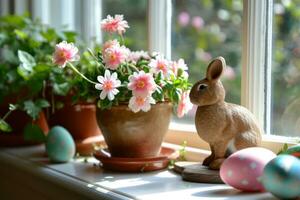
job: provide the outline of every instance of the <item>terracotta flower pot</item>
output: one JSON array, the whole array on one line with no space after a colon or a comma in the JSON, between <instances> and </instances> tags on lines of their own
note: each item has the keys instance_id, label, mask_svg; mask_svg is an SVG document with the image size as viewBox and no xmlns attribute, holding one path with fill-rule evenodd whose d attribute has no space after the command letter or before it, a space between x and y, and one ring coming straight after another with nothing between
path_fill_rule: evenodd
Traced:
<instances>
[{"instance_id":1,"label":"terracotta flower pot","mask_svg":"<svg viewBox=\"0 0 300 200\"><path fill-rule=\"evenodd\" d=\"M37 142L24 140L24 129L27 124L32 123L37 125L41 128L45 135L48 133L49 129L47 121L44 112L40 112L39 116L36 120L32 120L32 118L23 111L17 110L15 110L9 115L5 121L13 128L12 132L6 133L2 133L0 130L0 146L24 146L29 145L40 144ZM2 117L8 112L9 104L18 102L26 93L27 89L23 89L17 94L12 94L4 98L4 99L0 104L0 116L3 116Z\"/></svg>"},{"instance_id":2,"label":"terracotta flower pot","mask_svg":"<svg viewBox=\"0 0 300 200\"><path fill-rule=\"evenodd\" d=\"M12 112L10 116L8 117L6 121L12 126L13 131L9 133L4 133L0 132L0 146L24 146L29 145L38 144L38 142L24 140L24 134L23 136L25 126L30 123L32 123L38 125L46 135L49 131L47 121L45 117L44 112L41 112L37 120L33 120L24 112L18 110L13 112ZM4 116L2 115L8 111L2 107L1 109L0 107L0 112L1 116Z\"/></svg>"},{"instance_id":3,"label":"terracotta flower pot","mask_svg":"<svg viewBox=\"0 0 300 200\"><path fill-rule=\"evenodd\" d=\"M103 140L100 129L99 129L96 118L96 107L94 103L81 103L73 105L66 103L62 109L56 110L56 112L50 116L49 123L52 126L58 125L62 126L68 130L73 137L75 141L76 145L76 150L79 154L84 155L90 155L94 151L93 144L101 143Z\"/></svg>"},{"instance_id":4,"label":"terracotta flower pot","mask_svg":"<svg viewBox=\"0 0 300 200\"><path fill-rule=\"evenodd\" d=\"M168 129L172 113L172 104L168 102L161 103L158 103L152 106L150 111L146 112L141 111L137 113L132 112L128 107L128 105L123 105L115 106L108 110L97 109L97 117L98 123L112 156L117 157L150 157L157 156L160 150L161 144Z\"/></svg>"}]
</instances>

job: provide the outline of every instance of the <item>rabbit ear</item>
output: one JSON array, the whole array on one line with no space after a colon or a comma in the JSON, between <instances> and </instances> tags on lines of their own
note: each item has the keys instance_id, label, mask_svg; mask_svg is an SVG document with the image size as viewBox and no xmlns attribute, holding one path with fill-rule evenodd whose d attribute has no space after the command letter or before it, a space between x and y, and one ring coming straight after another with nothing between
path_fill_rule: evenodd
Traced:
<instances>
[{"instance_id":1,"label":"rabbit ear","mask_svg":"<svg viewBox=\"0 0 300 200\"><path fill-rule=\"evenodd\" d=\"M224 58L222 57L218 57L211 61L209 65L208 65L206 77L208 81L215 81L219 79L222 74L223 71L226 66L226 63Z\"/></svg>"}]
</instances>

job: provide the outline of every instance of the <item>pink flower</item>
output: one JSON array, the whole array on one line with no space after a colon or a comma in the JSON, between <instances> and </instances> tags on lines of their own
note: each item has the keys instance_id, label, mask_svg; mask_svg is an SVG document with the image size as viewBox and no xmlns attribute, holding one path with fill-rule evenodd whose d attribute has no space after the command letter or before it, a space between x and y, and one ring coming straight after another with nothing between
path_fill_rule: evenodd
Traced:
<instances>
[{"instance_id":1,"label":"pink flower","mask_svg":"<svg viewBox=\"0 0 300 200\"><path fill-rule=\"evenodd\" d=\"M157 74L161 71L164 76L165 77L169 77L171 71L169 67L170 64L168 60L164 59L162 55L159 55L155 58L157 59L151 59L149 65L151 69L150 70L151 73Z\"/></svg>"},{"instance_id":2,"label":"pink flower","mask_svg":"<svg viewBox=\"0 0 300 200\"><path fill-rule=\"evenodd\" d=\"M120 46L113 46L111 47L106 49L103 53L103 60L105 64L106 67L113 70L117 69L119 65L120 64L125 62L128 56L129 52L129 50L124 46L118 47Z\"/></svg>"},{"instance_id":3,"label":"pink flower","mask_svg":"<svg viewBox=\"0 0 300 200\"><path fill-rule=\"evenodd\" d=\"M189 95L189 91L186 91L181 94L180 100L178 104L177 111L177 116L180 118L184 116L184 114L187 114L189 110L191 110L193 106L191 102L190 103Z\"/></svg>"},{"instance_id":4,"label":"pink flower","mask_svg":"<svg viewBox=\"0 0 300 200\"><path fill-rule=\"evenodd\" d=\"M224 70L224 78L231 80L234 80L236 76L234 69L230 66L227 65L225 69Z\"/></svg>"},{"instance_id":5,"label":"pink flower","mask_svg":"<svg viewBox=\"0 0 300 200\"><path fill-rule=\"evenodd\" d=\"M138 72L140 73L134 72L134 74L129 77L129 81L128 88L130 90L132 90L133 95L138 96L145 97L150 95L156 90L157 86L152 75L148 73L147 74L143 71Z\"/></svg>"},{"instance_id":6,"label":"pink flower","mask_svg":"<svg viewBox=\"0 0 300 200\"><path fill-rule=\"evenodd\" d=\"M79 59L78 50L78 48L72 43L68 43L65 41L63 41L56 45L54 54L53 55L53 63L58 65L64 68L67 62L75 61Z\"/></svg>"},{"instance_id":7,"label":"pink flower","mask_svg":"<svg viewBox=\"0 0 300 200\"><path fill-rule=\"evenodd\" d=\"M114 47L120 47L120 45L118 41L116 40L110 40L106 41L103 45L102 50L102 52L105 52L106 49Z\"/></svg>"},{"instance_id":8,"label":"pink flower","mask_svg":"<svg viewBox=\"0 0 300 200\"><path fill-rule=\"evenodd\" d=\"M200 48L198 48L197 50L196 48L195 54L197 58L197 59L207 62L211 60L212 59L212 55L208 52L207 52Z\"/></svg>"},{"instance_id":9,"label":"pink flower","mask_svg":"<svg viewBox=\"0 0 300 200\"><path fill-rule=\"evenodd\" d=\"M99 82L99 84L96 84L95 87L96 89L101 90L102 90L100 94L100 99L104 100L107 96L110 101L111 101L114 99L115 95L119 93L119 90L115 88L117 88L121 85L121 81L117 79L117 73L115 72L111 74L109 70L105 70L104 78L103 76L98 76L97 78Z\"/></svg>"},{"instance_id":10,"label":"pink flower","mask_svg":"<svg viewBox=\"0 0 300 200\"><path fill-rule=\"evenodd\" d=\"M148 112L151 108L151 104L155 104L155 100L150 96L143 97L141 96L132 96L129 101L129 103L128 107L135 113L140 111L141 110L145 112Z\"/></svg>"},{"instance_id":11,"label":"pink flower","mask_svg":"<svg viewBox=\"0 0 300 200\"><path fill-rule=\"evenodd\" d=\"M123 15L115 15L115 17L108 15L107 18L102 20L101 23L101 28L105 31L109 33L119 32L117 33L120 35L121 35L126 32L126 28L129 28L127 21L123 20Z\"/></svg>"},{"instance_id":12,"label":"pink flower","mask_svg":"<svg viewBox=\"0 0 300 200\"><path fill-rule=\"evenodd\" d=\"M193 18L192 21L192 26L197 29L200 30L204 25L205 24L203 18L199 16L197 16Z\"/></svg>"},{"instance_id":13,"label":"pink flower","mask_svg":"<svg viewBox=\"0 0 300 200\"><path fill-rule=\"evenodd\" d=\"M143 58L146 59L150 59L150 57L148 53L149 52L143 51L133 51L132 53L131 51L128 57L128 60L134 63L136 63L139 59Z\"/></svg>"},{"instance_id":14,"label":"pink flower","mask_svg":"<svg viewBox=\"0 0 300 200\"><path fill-rule=\"evenodd\" d=\"M183 26L187 26L189 22L190 18L189 14L186 12L181 12L178 16L178 21L179 25Z\"/></svg>"},{"instance_id":15,"label":"pink flower","mask_svg":"<svg viewBox=\"0 0 300 200\"><path fill-rule=\"evenodd\" d=\"M171 62L170 67L172 71L175 76L178 76L178 70L182 70L182 74L184 77L188 77L188 75L186 71L188 69L186 64L185 64L184 60L180 58L177 62L175 61Z\"/></svg>"}]
</instances>

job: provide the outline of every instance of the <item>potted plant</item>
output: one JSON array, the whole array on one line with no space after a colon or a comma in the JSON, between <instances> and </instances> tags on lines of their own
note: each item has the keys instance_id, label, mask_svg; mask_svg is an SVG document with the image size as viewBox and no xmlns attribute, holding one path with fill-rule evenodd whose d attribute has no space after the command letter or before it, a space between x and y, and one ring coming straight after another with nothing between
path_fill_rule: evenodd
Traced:
<instances>
[{"instance_id":1,"label":"potted plant","mask_svg":"<svg viewBox=\"0 0 300 200\"><path fill-rule=\"evenodd\" d=\"M26 16L6 16L0 18L0 46L1 50L0 55L0 72L1 76L0 83L0 116L3 116L0 119L0 146L10 146L32 144L32 142L25 141L23 135L23 130L25 133L25 138L30 139L31 133L35 132L37 134L35 135L44 134L48 131L48 126L43 112L43 108L48 107L49 103L41 96L43 85L43 81L46 75L42 72L45 66L36 62L36 61L45 59L45 51L38 49L45 44L41 42L36 38L34 36L39 26L34 22L30 21ZM12 132L7 135L3 132Z\"/></svg>"},{"instance_id":2,"label":"potted plant","mask_svg":"<svg viewBox=\"0 0 300 200\"><path fill-rule=\"evenodd\" d=\"M26 144L21 133L25 132L26 139L42 139L39 125L46 134L48 130L45 126L46 120L43 110L46 108L48 118L51 126L58 124L68 128L79 145L78 150L82 149L82 141L91 136L100 135L100 131L96 122L95 104L87 105L87 98L83 98L83 93L79 92L78 98L69 98L70 94L86 88L82 82L72 72L53 67L52 58L52 53L57 42L64 40L71 42L75 42L76 36L75 32L57 31L36 21L32 21L26 16L5 16L0 19L0 39L1 53L0 72L3 78L0 81L0 116L2 116L0 123L1 132L13 131L11 134L0 134L0 144L5 145L11 145ZM93 67L90 62L84 62L84 55L81 59L82 67L84 73L91 73ZM89 123L79 123L75 120L83 121L77 117L84 114ZM67 121L72 115L72 125ZM92 146L90 142L88 146L91 150ZM84 149L85 152L87 147L83 145ZM32 125L32 123L38 124L38 126Z\"/></svg>"},{"instance_id":3,"label":"potted plant","mask_svg":"<svg viewBox=\"0 0 300 200\"><path fill-rule=\"evenodd\" d=\"M191 85L188 81L187 67L182 58L177 61L170 61L166 59L161 55L157 53L151 55L144 51L130 51L123 43L123 34L129 26L121 14L114 17L109 16L102 21L102 29L111 34L117 33L120 37L119 39L109 40L104 43L101 50L96 55L90 51L90 54L97 63L99 73L96 78L87 77L78 70L72 63L78 56L78 49L72 43L62 42L57 45L53 57L53 62L63 69L66 65L94 87L93 92L98 91L95 97L98 97L97 106L97 115L98 123L112 156L123 157L150 157L155 156L159 153L162 141L167 131L171 117L172 110L177 109L177 115L181 118L191 107L188 96L188 93Z\"/></svg>"},{"instance_id":4,"label":"potted plant","mask_svg":"<svg viewBox=\"0 0 300 200\"><path fill-rule=\"evenodd\" d=\"M103 137L97 123L96 117L95 92L93 86L89 83L82 81L82 78L74 75L72 71L68 71L69 77L66 79L61 79L59 84L65 85L67 89L61 91L60 89L56 90L52 82L52 86L50 87L52 106L49 117L49 122L50 126L59 125L63 126L69 130L75 140L77 153L81 155L90 155L94 150L95 145L103 143ZM85 76L96 77L98 73L97 63L93 60L88 52L84 52L79 61L78 68Z\"/></svg>"}]
</instances>

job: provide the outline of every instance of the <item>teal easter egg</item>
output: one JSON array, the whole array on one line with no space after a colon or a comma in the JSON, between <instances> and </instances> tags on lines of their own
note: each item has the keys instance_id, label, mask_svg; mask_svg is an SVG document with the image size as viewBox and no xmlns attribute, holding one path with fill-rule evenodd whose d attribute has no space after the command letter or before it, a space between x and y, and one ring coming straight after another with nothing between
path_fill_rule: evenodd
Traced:
<instances>
[{"instance_id":1,"label":"teal easter egg","mask_svg":"<svg viewBox=\"0 0 300 200\"><path fill-rule=\"evenodd\" d=\"M54 126L49 132L46 139L46 151L50 160L53 162L67 162L74 157L75 153L75 144L73 139L70 133L64 128L60 126Z\"/></svg>"},{"instance_id":2,"label":"teal easter egg","mask_svg":"<svg viewBox=\"0 0 300 200\"><path fill-rule=\"evenodd\" d=\"M282 154L287 154L292 155L296 157L300 158L300 145L297 145L290 147Z\"/></svg>"},{"instance_id":3,"label":"teal easter egg","mask_svg":"<svg viewBox=\"0 0 300 200\"><path fill-rule=\"evenodd\" d=\"M295 198L300 196L300 160L294 156L286 155L279 155L268 163L264 169L264 172L262 178L262 182L266 190L270 192L274 195L282 199L288 199Z\"/></svg>"}]
</instances>

